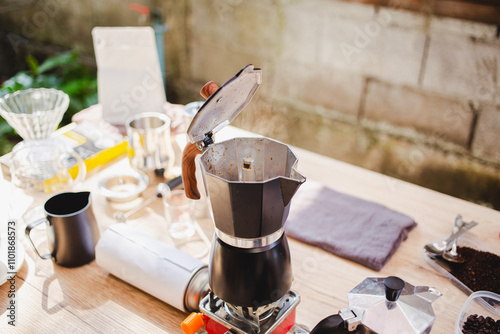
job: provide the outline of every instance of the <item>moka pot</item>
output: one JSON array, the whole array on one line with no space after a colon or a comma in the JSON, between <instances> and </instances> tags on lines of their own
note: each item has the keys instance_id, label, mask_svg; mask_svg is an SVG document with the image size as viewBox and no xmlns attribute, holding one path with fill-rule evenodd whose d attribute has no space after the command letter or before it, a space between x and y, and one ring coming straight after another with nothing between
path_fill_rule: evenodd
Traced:
<instances>
[{"instance_id":1,"label":"moka pot","mask_svg":"<svg viewBox=\"0 0 500 334\"><path fill-rule=\"evenodd\" d=\"M249 64L219 88L214 84L207 84L202 91L208 98L194 118L187 132L191 142L184 151L183 162L183 179L187 197L196 199L200 197L196 184L194 158L200 153L201 168L215 226L215 236L209 263L210 285L213 293L226 302L240 307L258 307L271 304L284 296L291 286L292 278L289 249L284 230L284 226L290 207L291 200L299 187L306 179L296 168L298 159L287 145L267 138L236 138L215 144L213 138L214 133L231 122L250 101L260 84L262 71Z\"/></svg>"}]
</instances>

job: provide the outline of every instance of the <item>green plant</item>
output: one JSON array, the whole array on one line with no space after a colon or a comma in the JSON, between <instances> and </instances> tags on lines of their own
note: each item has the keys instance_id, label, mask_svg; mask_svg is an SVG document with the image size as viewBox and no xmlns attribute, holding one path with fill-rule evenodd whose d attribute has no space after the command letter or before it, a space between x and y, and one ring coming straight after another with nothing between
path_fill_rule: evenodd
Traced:
<instances>
[{"instance_id":1,"label":"green plant","mask_svg":"<svg viewBox=\"0 0 500 334\"><path fill-rule=\"evenodd\" d=\"M34 56L29 55L25 58L30 70L19 72L4 82L0 88L0 97L19 90L23 90L31 88L54 88L62 91L69 95L70 99L70 104L68 109L64 115L61 125L69 124L73 115L77 112L92 105L97 103L97 82L96 75L81 63L78 59L78 52L74 51L70 51L48 58L40 64ZM4 119L0 117L0 156L10 151L13 145L21 139Z\"/></svg>"}]
</instances>

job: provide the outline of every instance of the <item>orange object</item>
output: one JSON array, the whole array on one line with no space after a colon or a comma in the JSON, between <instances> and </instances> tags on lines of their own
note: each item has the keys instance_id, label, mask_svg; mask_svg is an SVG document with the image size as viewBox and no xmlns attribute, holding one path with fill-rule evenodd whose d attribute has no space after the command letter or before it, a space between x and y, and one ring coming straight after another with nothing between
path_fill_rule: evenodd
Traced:
<instances>
[{"instance_id":1,"label":"orange object","mask_svg":"<svg viewBox=\"0 0 500 334\"><path fill-rule=\"evenodd\" d=\"M150 13L150 8L137 3L133 3L129 5L128 9L132 11L135 11L142 15L149 15Z\"/></svg>"},{"instance_id":2,"label":"orange object","mask_svg":"<svg viewBox=\"0 0 500 334\"><path fill-rule=\"evenodd\" d=\"M201 328L204 324L204 317L202 313L199 313L193 312L181 323L181 327L185 334L193 334Z\"/></svg>"}]
</instances>

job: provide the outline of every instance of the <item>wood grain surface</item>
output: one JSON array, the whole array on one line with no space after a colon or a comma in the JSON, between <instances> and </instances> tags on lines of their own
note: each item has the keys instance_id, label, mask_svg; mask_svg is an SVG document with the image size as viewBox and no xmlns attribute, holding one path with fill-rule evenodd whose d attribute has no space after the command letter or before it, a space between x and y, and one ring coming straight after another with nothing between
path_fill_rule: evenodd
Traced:
<instances>
[{"instance_id":1,"label":"wood grain surface","mask_svg":"<svg viewBox=\"0 0 500 334\"><path fill-rule=\"evenodd\" d=\"M468 233L484 247L499 252L500 212L455 198L310 152L293 148L299 159L299 170L310 180L318 181L338 191L382 204L412 217L418 224L382 270L378 272L289 238L294 278L292 288L300 294L301 302L297 309L297 322L311 328L322 319L348 306L347 293L366 277L398 276L414 285L434 286L444 294L432 304L437 317L431 333L448 334L454 332L454 325L467 296L444 277L427 264L423 255L423 245L450 233L457 213L461 213L465 221L474 220L480 224ZM0 179L0 230L5 234L7 218L17 218L19 243L26 251L24 263L15 280L16 327L9 326L6 309L11 300L8 296L10 284L0 285L0 333L166 333L181 334L180 323L188 315L109 274L94 262L78 268L62 268L50 260L42 260L35 253L24 237L24 228L29 219L25 214L44 201L47 196L30 196L11 186L7 181ZM126 210L155 195L157 181L153 177L144 195L128 203L109 203L98 190L98 182L105 176L123 171L129 167L128 159L124 159L106 166L99 172L91 172L81 188L92 192L92 204L101 232L115 222L113 215L117 210ZM130 217L127 223L143 233L178 247L183 247L168 236L163 203L160 199ZM202 198L196 205L198 221L206 236L210 239L214 231L208 208L208 203ZM217 141L250 134L229 126L218 133ZM33 239L42 252L46 244L45 230L33 230Z\"/></svg>"}]
</instances>

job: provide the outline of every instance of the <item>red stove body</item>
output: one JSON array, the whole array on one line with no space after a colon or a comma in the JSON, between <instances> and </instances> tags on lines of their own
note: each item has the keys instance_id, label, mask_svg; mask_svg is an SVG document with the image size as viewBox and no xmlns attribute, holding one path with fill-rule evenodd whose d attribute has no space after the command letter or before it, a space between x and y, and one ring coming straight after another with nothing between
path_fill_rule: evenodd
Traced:
<instances>
[{"instance_id":1,"label":"red stove body","mask_svg":"<svg viewBox=\"0 0 500 334\"><path fill-rule=\"evenodd\" d=\"M294 291L290 290L277 302L267 306L254 309L235 307L228 304L211 293L204 298L200 304L200 310L203 314L204 318L205 329L208 334L227 334L231 329L231 333L244 334L252 333L271 334L287 334L292 333L300 334L310 333L295 324L296 307L300 301L300 297Z\"/></svg>"},{"instance_id":2,"label":"red stove body","mask_svg":"<svg viewBox=\"0 0 500 334\"><path fill-rule=\"evenodd\" d=\"M215 320L204 314L205 329L208 334L224 334L228 332L230 328L225 327L219 323ZM295 325L295 316L296 310L294 309L281 323L277 328L269 334L287 334L291 328Z\"/></svg>"}]
</instances>

